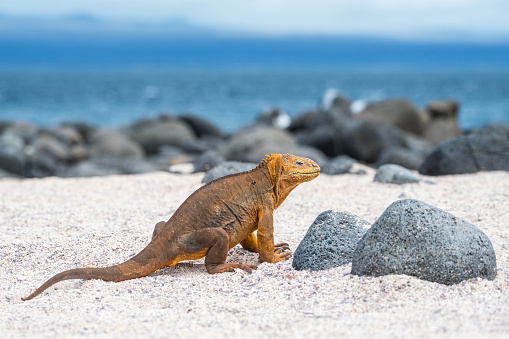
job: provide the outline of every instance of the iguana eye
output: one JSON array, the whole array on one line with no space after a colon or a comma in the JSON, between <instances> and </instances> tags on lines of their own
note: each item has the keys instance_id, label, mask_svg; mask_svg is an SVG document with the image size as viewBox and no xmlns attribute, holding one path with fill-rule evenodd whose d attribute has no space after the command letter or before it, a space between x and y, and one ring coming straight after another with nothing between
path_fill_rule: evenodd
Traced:
<instances>
[{"instance_id":1,"label":"iguana eye","mask_svg":"<svg viewBox=\"0 0 509 339\"><path fill-rule=\"evenodd\" d=\"M295 160L294 165L297 167L302 167L306 164L305 163L304 161L299 159L300 160Z\"/></svg>"}]
</instances>

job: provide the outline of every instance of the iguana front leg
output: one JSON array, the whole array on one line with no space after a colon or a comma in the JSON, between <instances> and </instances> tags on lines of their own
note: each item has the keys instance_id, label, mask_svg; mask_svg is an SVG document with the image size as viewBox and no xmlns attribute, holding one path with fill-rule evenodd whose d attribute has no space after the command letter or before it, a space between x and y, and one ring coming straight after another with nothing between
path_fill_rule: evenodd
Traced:
<instances>
[{"instance_id":1,"label":"iguana front leg","mask_svg":"<svg viewBox=\"0 0 509 339\"><path fill-rule=\"evenodd\" d=\"M258 251L260 258L260 262L266 262L275 263L284 260L288 260L291 255L291 251L285 251L290 249L287 243L281 243L274 246L273 225L273 216L271 211L260 211L259 214L258 227L256 240L257 242ZM252 237L250 240L252 245Z\"/></svg>"},{"instance_id":2,"label":"iguana front leg","mask_svg":"<svg viewBox=\"0 0 509 339\"><path fill-rule=\"evenodd\" d=\"M243 248L249 251L256 252L258 252L258 244L256 235L254 233L251 233L242 241L240 243ZM274 245L274 251L280 253L286 251L290 251L290 248L288 243L279 243Z\"/></svg>"}]
</instances>

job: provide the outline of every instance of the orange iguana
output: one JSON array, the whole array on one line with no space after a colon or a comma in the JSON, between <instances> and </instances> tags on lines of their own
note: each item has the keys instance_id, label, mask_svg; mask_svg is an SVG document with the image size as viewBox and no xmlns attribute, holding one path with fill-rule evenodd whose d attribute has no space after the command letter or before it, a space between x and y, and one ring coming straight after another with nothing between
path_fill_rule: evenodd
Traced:
<instances>
[{"instance_id":1,"label":"orange iguana","mask_svg":"<svg viewBox=\"0 0 509 339\"><path fill-rule=\"evenodd\" d=\"M258 252L260 261L273 263L288 259L290 255L288 244L284 243L274 245L273 228L273 211L280 206L292 190L301 183L312 180L319 175L320 168L314 161L289 154L271 154L253 170L220 178L200 188L187 198L167 222L161 222L156 225L151 242L137 255L123 263L105 268L80 268L68 270L55 275L47 281L34 292L21 300L30 300L57 282L69 279L98 279L117 282L146 276L165 266L172 266L183 260L191 260L205 257L205 267L210 274L234 271L235 267L249 272L257 266L238 263L226 263L227 254L229 249L240 243L247 250Z\"/></svg>"}]
</instances>

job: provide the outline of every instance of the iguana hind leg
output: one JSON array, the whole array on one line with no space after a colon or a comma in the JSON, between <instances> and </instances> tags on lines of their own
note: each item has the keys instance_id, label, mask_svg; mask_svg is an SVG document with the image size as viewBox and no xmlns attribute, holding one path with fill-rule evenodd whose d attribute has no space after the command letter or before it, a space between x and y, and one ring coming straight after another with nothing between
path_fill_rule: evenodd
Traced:
<instances>
[{"instance_id":1,"label":"iguana hind leg","mask_svg":"<svg viewBox=\"0 0 509 339\"><path fill-rule=\"evenodd\" d=\"M205 249L205 266L209 274L228 272L233 271L235 267L242 269L250 273L256 266L247 264L235 263L226 263L228 251L229 236L223 228L207 228L205 229L201 229L188 234L179 241L182 249L189 253L202 253Z\"/></svg>"}]
</instances>

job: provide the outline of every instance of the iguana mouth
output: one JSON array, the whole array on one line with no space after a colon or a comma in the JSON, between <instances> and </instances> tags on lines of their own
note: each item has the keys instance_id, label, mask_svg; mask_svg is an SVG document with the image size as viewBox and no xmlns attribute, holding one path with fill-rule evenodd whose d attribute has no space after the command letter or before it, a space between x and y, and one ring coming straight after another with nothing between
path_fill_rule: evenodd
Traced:
<instances>
[{"instance_id":1,"label":"iguana mouth","mask_svg":"<svg viewBox=\"0 0 509 339\"><path fill-rule=\"evenodd\" d=\"M309 172L294 172L290 173L291 176L296 175L303 175L305 176L318 174L321 172L318 170L317 171Z\"/></svg>"}]
</instances>

